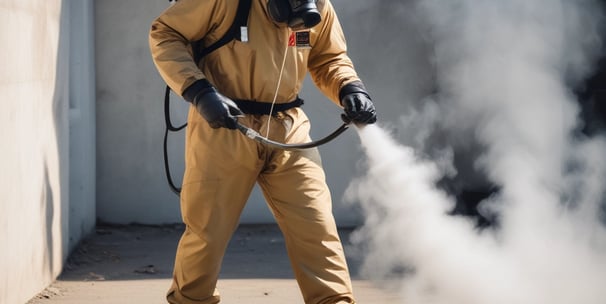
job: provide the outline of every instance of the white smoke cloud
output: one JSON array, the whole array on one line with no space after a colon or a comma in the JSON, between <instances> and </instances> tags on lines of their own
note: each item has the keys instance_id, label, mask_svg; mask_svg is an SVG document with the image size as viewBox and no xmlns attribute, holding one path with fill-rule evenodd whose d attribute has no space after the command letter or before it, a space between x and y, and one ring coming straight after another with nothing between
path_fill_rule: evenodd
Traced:
<instances>
[{"instance_id":1,"label":"white smoke cloud","mask_svg":"<svg viewBox=\"0 0 606 304\"><path fill-rule=\"evenodd\" d=\"M356 242L367 245L366 273L376 279L389 279L399 285L404 303L433 303L466 304L504 303L597 304L606 302L606 231L600 220L605 191L606 169L606 141L602 138L575 138L571 135L578 126L578 107L569 88L587 75L600 47L599 28L602 18L594 2L587 0L425 0L418 3L418 14L427 17L434 41L441 129L449 130L473 130L474 139L486 147L476 164L501 191L484 204L500 211L500 229L479 232L468 219L446 215L455 202L434 185L444 174L434 162L424 160L410 148L394 141L388 133L373 125L358 130L368 159L367 175L355 181L348 190L348 199L360 202L367 215L365 226L357 233ZM425 107L433 112L425 116L436 117L434 107Z\"/></svg>"}]
</instances>

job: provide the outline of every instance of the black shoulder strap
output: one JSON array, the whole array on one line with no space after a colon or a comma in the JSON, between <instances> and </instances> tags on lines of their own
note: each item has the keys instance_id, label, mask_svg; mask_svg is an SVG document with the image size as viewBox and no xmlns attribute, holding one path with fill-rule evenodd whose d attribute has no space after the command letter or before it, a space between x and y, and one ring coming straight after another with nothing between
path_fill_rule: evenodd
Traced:
<instances>
[{"instance_id":1,"label":"black shoulder strap","mask_svg":"<svg viewBox=\"0 0 606 304\"><path fill-rule=\"evenodd\" d=\"M248 23L248 19L251 5L251 0L240 0L238 6L234 20L231 26L221 39L212 44L208 47L204 47L201 40L191 42L194 55L194 62L198 63L205 56L235 39L241 40L241 27L246 27ZM177 127L173 125L170 119L170 112L169 108L170 98L170 88L166 85L164 108L166 125L163 144L164 160L165 171L169 186L174 193L180 196L181 188L175 186L171 177L168 159L168 150L167 145L168 133L169 131L176 132L186 127L187 123Z\"/></svg>"},{"instance_id":2,"label":"black shoulder strap","mask_svg":"<svg viewBox=\"0 0 606 304\"><path fill-rule=\"evenodd\" d=\"M235 39L240 40L242 39L241 34L241 28L247 26L248 20L251 4L251 0L240 0L238 6L234 20L231 26L225 34L218 40L209 46L204 48L200 40L192 42L192 46L194 54L194 59L196 63L208 54L214 51Z\"/></svg>"}]
</instances>

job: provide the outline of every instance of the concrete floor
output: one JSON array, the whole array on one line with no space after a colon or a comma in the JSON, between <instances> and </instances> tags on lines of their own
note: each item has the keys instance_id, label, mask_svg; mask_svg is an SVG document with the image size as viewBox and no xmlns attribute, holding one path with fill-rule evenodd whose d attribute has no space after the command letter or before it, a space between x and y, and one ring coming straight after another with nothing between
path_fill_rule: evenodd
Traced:
<instances>
[{"instance_id":1,"label":"concrete floor","mask_svg":"<svg viewBox=\"0 0 606 304\"><path fill-rule=\"evenodd\" d=\"M89 303L105 304L166 303L164 296L170 284L175 249L183 227L179 225L159 227L134 226L101 226L96 229L95 235L84 241L71 256L62 275L50 286L28 302L28 304ZM225 258L218 287L222 295L222 303L272 304L303 303L285 251L283 238L275 225L244 225L239 228L232 239ZM354 258L348 257L352 275L355 295L359 303L379 304L397 302L397 295L381 289L359 276L358 269L359 262ZM346 253L350 251L347 244L351 230L344 229L340 231L342 238L346 244Z\"/></svg>"}]
</instances>

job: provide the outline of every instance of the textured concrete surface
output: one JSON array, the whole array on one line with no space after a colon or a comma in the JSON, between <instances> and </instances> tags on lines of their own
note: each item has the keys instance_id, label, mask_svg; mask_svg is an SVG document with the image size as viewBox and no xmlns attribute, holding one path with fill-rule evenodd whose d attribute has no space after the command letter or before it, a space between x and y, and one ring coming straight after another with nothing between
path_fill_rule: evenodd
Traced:
<instances>
[{"instance_id":1,"label":"textured concrete surface","mask_svg":"<svg viewBox=\"0 0 606 304\"><path fill-rule=\"evenodd\" d=\"M89 303L103 304L138 303L165 303L164 295L169 286L175 249L183 226L101 226L96 229L95 235L84 241L70 257L67 267L57 281L28 302L28 304ZM239 228L232 239L225 258L221 276L218 286L223 298L222 303L272 304L282 303L303 303L286 254L283 237L275 225L244 225ZM396 295L378 287L358 275L358 263L355 258L349 257L355 294L359 303L394 303L397 299ZM346 252L352 251L347 243L351 230L345 229L340 231L346 246Z\"/></svg>"}]
</instances>

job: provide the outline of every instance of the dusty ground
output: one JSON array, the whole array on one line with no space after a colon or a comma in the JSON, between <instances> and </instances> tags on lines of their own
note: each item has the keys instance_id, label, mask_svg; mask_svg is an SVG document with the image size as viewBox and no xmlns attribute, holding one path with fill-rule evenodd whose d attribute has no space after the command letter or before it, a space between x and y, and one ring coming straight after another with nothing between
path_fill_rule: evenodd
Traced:
<instances>
[{"instance_id":1,"label":"dusty ground","mask_svg":"<svg viewBox=\"0 0 606 304\"><path fill-rule=\"evenodd\" d=\"M84 241L70 257L63 273L56 282L28 302L28 304L72 304L93 303L102 304L165 303L164 294L169 286L175 249L183 227L179 225L158 227L132 225L134 226L101 226L96 229L96 234ZM277 227L273 225L241 226L233 237L225 257L220 280L218 284L222 295L222 303L272 304L303 303L297 286L292 274L284 246L284 241ZM352 272L354 291L359 302L372 304L397 303L395 295L378 288L371 283L360 278L357 270L358 262L351 256L348 260ZM340 230L344 243L349 239L350 230Z\"/></svg>"}]
</instances>

